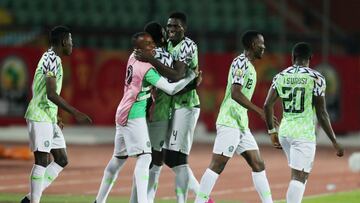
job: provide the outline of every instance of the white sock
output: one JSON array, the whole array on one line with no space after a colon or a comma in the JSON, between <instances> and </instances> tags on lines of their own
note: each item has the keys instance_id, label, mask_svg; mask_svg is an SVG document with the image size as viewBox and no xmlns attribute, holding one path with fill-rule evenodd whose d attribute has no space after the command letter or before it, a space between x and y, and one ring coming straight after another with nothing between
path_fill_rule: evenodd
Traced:
<instances>
[{"instance_id":1,"label":"white sock","mask_svg":"<svg viewBox=\"0 0 360 203\"><path fill-rule=\"evenodd\" d=\"M133 177L133 180L131 193L130 200L129 202L132 203L138 203L137 198L137 190L136 186L135 177Z\"/></svg>"},{"instance_id":2,"label":"white sock","mask_svg":"<svg viewBox=\"0 0 360 203\"><path fill-rule=\"evenodd\" d=\"M99 203L105 203L107 198L114 183L115 182L119 172L122 168L124 165L126 161L126 159L119 159L115 157L112 157L104 171L104 173L100 187L96 198L96 202Z\"/></svg>"},{"instance_id":3,"label":"white sock","mask_svg":"<svg viewBox=\"0 0 360 203\"><path fill-rule=\"evenodd\" d=\"M287 202L288 203L301 203L305 189L305 184L302 183L302 182L295 180L291 180L289 184L289 185L286 196Z\"/></svg>"},{"instance_id":4,"label":"white sock","mask_svg":"<svg viewBox=\"0 0 360 203\"><path fill-rule=\"evenodd\" d=\"M189 190L191 190L194 194L196 196L199 190L200 185L193 173L190 167L189 169L189 173L190 171L189 178Z\"/></svg>"},{"instance_id":5,"label":"white sock","mask_svg":"<svg viewBox=\"0 0 360 203\"><path fill-rule=\"evenodd\" d=\"M162 167L162 166L153 165L149 171L149 180L147 193L148 195L148 201L149 203L153 203L155 198L156 193L158 186L159 179Z\"/></svg>"},{"instance_id":6,"label":"white sock","mask_svg":"<svg viewBox=\"0 0 360 203\"><path fill-rule=\"evenodd\" d=\"M262 203L273 203L271 192L268 181L266 175L265 170L264 170L260 172L252 172L252 175L253 183L262 201Z\"/></svg>"},{"instance_id":7,"label":"white sock","mask_svg":"<svg viewBox=\"0 0 360 203\"><path fill-rule=\"evenodd\" d=\"M195 203L204 203L208 201L210 194L219 176L220 175L210 169L206 169L206 170L201 179L200 184L199 190L197 195L195 199Z\"/></svg>"},{"instance_id":8,"label":"white sock","mask_svg":"<svg viewBox=\"0 0 360 203\"><path fill-rule=\"evenodd\" d=\"M188 164L183 164L185 165L181 165L173 167L172 169L175 173L175 185L176 189L175 190L177 199L177 203L185 203L187 199L187 195L189 186L189 173L190 175Z\"/></svg>"},{"instance_id":9,"label":"white sock","mask_svg":"<svg viewBox=\"0 0 360 203\"><path fill-rule=\"evenodd\" d=\"M134 172L134 177L136 185L137 198L138 202L143 203L147 203L148 201L147 196L147 192L149 177L149 168L151 161L151 154L143 154L139 156L138 156Z\"/></svg>"},{"instance_id":10,"label":"white sock","mask_svg":"<svg viewBox=\"0 0 360 203\"><path fill-rule=\"evenodd\" d=\"M53 160L46 168L43 182L42 187L42 191L43 191L56 179L58 175L63 169L63 167L62 167L55 162ZM31 199L31 194L29 193L25 196L29 199Z\"/></svg>"},{"instance_id":11,"label":"white sock","mask_svg":"<svg viewBox=\"0 0 360 203\"><path fill-rule=\"evenodd\" d=\"M31 172L30 179L30 184L31 186L30 191L32 203L39 203L42 193L42 188L44 176L46 169L45 167L38 165L34 164Z\"/></svg>"}]
</instances>

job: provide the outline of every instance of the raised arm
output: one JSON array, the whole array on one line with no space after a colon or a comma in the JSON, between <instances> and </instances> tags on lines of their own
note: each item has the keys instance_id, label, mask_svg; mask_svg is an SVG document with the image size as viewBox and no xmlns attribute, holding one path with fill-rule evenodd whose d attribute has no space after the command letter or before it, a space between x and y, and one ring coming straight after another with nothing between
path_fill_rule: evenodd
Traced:
<instances>
[{"instance_id":1,"label":"raised arm","mask_svg":"<svg viewBox=\"0 0 360 203\"><path fill-rule=\"evenodd\" d=\"M160 74L165 77L175 82L185 77L186 69L187 71L187 66L184 62L176 61L174 62L173 66L174 68L169 67L162 63L158 60L151 54L145 52L141 50L135 50L134 55L135 53L135 58L140 61L147 62L153 65Z\"/></svg>"},{"instance_id":2,"label":"raised arm","mask_svg":"<svg viewBox=\"0 0 360 203\"><path fill-rule=\"evenodd\" d=\"M194 71L189 70L187 75L185 78L173 83L169 83L167 79L159 75L154 69L150 69L146 75L145 78L147 81L156 87L160 89L166 93L170 95L173 95L180 91L182 89L190 82L196 77L196 75Z\"/></svg>"}]
</instances>

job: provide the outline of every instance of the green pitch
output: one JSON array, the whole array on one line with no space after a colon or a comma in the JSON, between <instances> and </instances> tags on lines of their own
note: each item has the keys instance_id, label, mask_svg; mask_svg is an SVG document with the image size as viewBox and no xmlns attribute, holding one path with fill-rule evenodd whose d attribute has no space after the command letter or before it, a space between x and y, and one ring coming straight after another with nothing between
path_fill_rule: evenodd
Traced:
<instances>
[{"instance_id":1,"label":"green pitch","mask_svg":"<svg viewBox=\"0 0 360 203\"><path fill-rule=\"evenodd\" d=\"M360 190L357 190L349 192L344 192L332 194L328 194L314 197L306 197L303 199L303 203L345 203L343 202L350 203L359 203L360 195ZM75 203L73 202L80 203L93 203L95 196L84 196L62 195L44 195L42 199L42 203ZM14 194L8 194L0 193L0 203L18 203L24 195ZM114 197L109 197L107 203L127 203L129 202L128 198ZM175 203L177 200L158 200L155 202L162 203ZM240 203L237 201L232 201L214 200L218 203ZM279 203L283 203L286 201L276 201Z\"/></svg>"}]
</instances>

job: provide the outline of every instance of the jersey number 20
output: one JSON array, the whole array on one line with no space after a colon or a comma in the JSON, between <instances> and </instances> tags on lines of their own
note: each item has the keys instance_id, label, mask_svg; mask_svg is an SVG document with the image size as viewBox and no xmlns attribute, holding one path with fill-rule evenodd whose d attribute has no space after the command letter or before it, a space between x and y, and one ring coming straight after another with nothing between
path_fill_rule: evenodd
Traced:
<instances>
[{"instance_id":1,"label":"jersey number 20","mask_svg":"<svg viewBox=\"0 0 360 203\"><path fill-rule=\"evenodd\" d=\"M305 88L303 87L294 87L296 88L288 87L282 87L282 93L289 96L287 98L283 98L283 104L284 110L285 112L298 113L302 113L304 110L304 104Z\"/></svg>"}]
</instances>

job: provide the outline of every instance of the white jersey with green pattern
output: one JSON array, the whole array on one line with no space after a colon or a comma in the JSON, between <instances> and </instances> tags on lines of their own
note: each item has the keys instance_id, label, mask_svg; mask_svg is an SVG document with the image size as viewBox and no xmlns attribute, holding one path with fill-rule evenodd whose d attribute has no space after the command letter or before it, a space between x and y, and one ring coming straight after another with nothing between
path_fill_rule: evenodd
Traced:
<instances>
[{"instance_id":1,"label":"white jersey with green pattern","mask_svg":"<svg viewBox=\"0 0 360 203\"><path fill-rule=\"evenodd\" d=\"M59 58L51 48L42 55L35 72L32 87L32 93L33 95L25 114L25 118L29 120L40 122L45 122L56 123L57 121L58 107L47 98L46 87L46 77L52 77L56 78L56 93L60 94L62 86L63 74L63 70L60 56Z\"/></svg>"},{"instance_id":2,"label":"white jersey with green pattern","mask_svg":"<svg viewBox=\"0 0 360 203\"><path fill-rule=\"evenodd\" d=\"M173 56L174 60L184 62L190 69L194 70L197 68L198 64L198 55L197 46L194 41L186 37L174 47L170 40L168 43L168 50L171 54ZM192 107L200 105L200 102L196 89L195 89L179 95L177 95L173 96L173 105L175 109L178 109L184 107Z\"/></svg>"},{"instance_id":3,"label":"white jersey with green pattern","mask_svg":"<svg viewBox=\"0 0 360 203\"><path fill-rule=\"evenodd\" d=\"M325 96L326 83L324 77L318 72L307 67L302 67L294 65L284 70L275 76L273 80L272 87L277 93L282 100L283 108L283 118L282 118L279 130L279 136L288 137L315 142L316 141L315 132L315 123L314 119L315 115L315 109L313 105L313 96Z\"/></svg>"},{"instance_id":4,"label":"white jersey with green pattern","mask_svg":"<svg viewBox=\"0 0 360 203\"><path fill-rule=\"evenodd\" d=\"M246 54L241 54L233 60L229 70L228 79L226 90L223 102L222 102L216 123L218 125L222 125L233 128L239 129L243 131L249 130L248 123L248 118L247 109L242 106L231 98L231 89L233 84L238 84L242 86L241 91L250 101L255 89L257 79L256 76L256 72L254 67L245 55Z\"/></svg>"},{"instance_id":5,"label":"white jersey with green pattern","mask_svg":"<svg viewBox=\"0 0 360 203\"><path fill-rule=\"evenodd\" d=\"M166 93L159 89L156 89L155 104L154 110L153 112L152 121L165 121L170 119L172 108L171 110L172 100L172 96L167 95ZM170 54L165 48L159 47L155 49L155 56L153 56L163 64L167 66L172 68L173 62L173 58Z\"/></svg>"}]
</instances>

